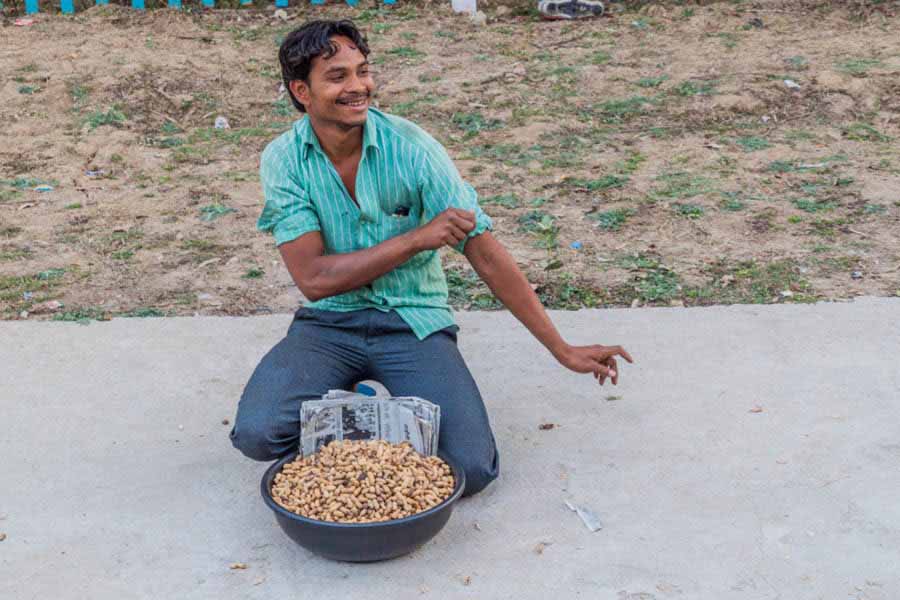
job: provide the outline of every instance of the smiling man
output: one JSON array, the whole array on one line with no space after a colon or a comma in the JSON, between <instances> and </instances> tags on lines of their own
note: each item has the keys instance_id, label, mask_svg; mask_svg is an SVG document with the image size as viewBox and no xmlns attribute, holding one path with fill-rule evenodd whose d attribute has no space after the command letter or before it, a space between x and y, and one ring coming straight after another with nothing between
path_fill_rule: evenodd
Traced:
<instances>
[{"instance_id":1,"label":"smiling man","mask_svg":"<svg viewBox=\"0 0 900 600\"><path fill-rule=\"evenodd\" d=\"M523 274L505 248L491 235L492 221L479 207L475 190L463 181L444 148L417 125L369 106L375 87L367 58L370 50L360 33L350 21L313 21L288 34L279 51L284 83L296 108L307 115L267 146L261 157L260 175L266 201L257 228L272 234L288 270L309 303L298 310L286 335L259 363L241 397L231 437L234 446L255 460L274 460L297 449L301 403L368 378L379 380L396 396L419 396L441 405L440 447L466 470L466 496L480 491L498 476L498 454L482 397L456 345L458 330L448 304L448 290L438 251L447 245L464 254L493 292L563 366L580 373L592 373L602 385L608 377L616 385L619 375L615 356L632 359L621 346L572 346L561 338Z\"/></svg>"}]
</instances>

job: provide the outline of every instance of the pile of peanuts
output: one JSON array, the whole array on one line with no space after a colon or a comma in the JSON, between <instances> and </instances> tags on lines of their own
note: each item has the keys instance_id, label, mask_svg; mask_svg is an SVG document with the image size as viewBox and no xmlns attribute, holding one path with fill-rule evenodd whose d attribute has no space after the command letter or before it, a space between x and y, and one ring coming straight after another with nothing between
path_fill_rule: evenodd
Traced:
<instances>
[{"instance_id":1,"label":"pile of peanuts","mask_svg":"<svg viewBox=\"0 0 900 600\"><path fill-rule=\"evenodd\" d=\"M308 518L341 523L368 523L403 518L426 510L439 504L451 495L455 482L450 467L437 456L422 456L407 442L392 444L383 440L363 441L345 441L333 441L313 455L296 459L286 464L274 479L271 492L274 501L287 510Z\"/></svg>"}]
</instances>

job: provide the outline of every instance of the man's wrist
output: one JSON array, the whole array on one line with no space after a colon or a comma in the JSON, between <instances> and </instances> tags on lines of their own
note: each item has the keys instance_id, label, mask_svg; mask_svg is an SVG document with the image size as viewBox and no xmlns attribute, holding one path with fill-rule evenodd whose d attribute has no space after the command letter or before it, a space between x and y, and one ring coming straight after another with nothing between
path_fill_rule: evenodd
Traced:
<instances>
[{"instance_id":1,"label":"man's wrist","mask_svg":"<svg viewBox=\"0 0 900 600\"><path fill-rule=\"evenodd\" d=\"M560 338L559 340L547 346L552 355L559 361L562 361L565 357L571 346L561 339Z\"/></svg>"},{"instance_id":2,"label":"man's wrist","mask_svg":"<svg viewBox=\"0 0 900 600\"><path fill-rule=\"evenodd\" d=\"M405 234L406 242L410 254L414 255L422 251L424 248L422 244L418 228L417 228Z\"/></svg>"}]
</instances>

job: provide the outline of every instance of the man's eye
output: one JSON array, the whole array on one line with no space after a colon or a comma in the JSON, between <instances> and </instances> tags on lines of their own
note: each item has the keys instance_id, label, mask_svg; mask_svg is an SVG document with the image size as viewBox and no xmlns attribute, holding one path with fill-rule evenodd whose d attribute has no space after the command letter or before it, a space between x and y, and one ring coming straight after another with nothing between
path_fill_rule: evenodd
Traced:
<instances>
[{"instance_id":1,"label":"man's eye","mask_svg":"<svg viewBox=\"0 0 900 600\"><path fill-rule=\"evenodd\" d=\"M333 76L328 79L333 82L337 82L344 78L343 77L342 75L336 75L338 76Z\"/></svg>"}]
</instances>

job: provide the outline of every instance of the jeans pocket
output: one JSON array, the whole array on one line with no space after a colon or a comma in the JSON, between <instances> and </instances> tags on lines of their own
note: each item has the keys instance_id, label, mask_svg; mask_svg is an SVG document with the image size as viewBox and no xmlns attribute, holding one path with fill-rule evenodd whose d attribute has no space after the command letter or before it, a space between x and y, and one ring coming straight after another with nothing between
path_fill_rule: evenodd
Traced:
<instances>
[{"instance_id":1,"label":"jeans pocket","mask_svg":"<svg viewBox=\"0 0 900 600\"><path fill-rule=\"evenodd\" d=\"M456 343L459 335L457 335L460 330L459 326L455 324L442 329L441 328L440 332L448 336Z\"/></svg>"}]
</instances>

